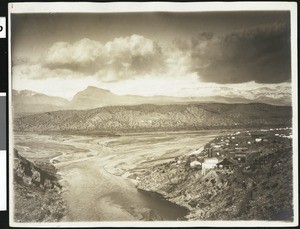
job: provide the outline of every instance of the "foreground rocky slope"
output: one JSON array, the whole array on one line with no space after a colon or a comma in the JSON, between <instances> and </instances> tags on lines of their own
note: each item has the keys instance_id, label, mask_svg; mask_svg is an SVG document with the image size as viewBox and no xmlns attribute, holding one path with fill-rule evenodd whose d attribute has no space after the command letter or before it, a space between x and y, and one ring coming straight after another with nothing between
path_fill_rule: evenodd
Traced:
<instances>
[{"instance_id":1,"label":"foreground rocky slope","mask_svg":"<svg viewBox=\"0 0 300 229\"><path fill-rule=\"evenodd\" d=\"M138 188L163 194L167 199L180 205L187 207L191 212L185 217L190 220L280 220L291 221L293 218L292 152L289 140L285 139L275 144L274 145L274 152L267 156L264 154L251 161L244 164L239 164L232 170L213 169L203 174L200 168L191 166L191 163L200 159L197 155L182 156L170 162L155 166L144 172L136 175L140 178Z\"/></svg>"},{"instance_id":2,"label":"foreground rocky slope","mask_svg":"<svg viewBox=\"0 0 300 229\"><path fill-rule=\"evenodd\" d=\"M58 111L26 116L14 119L14 129L17 131L113 131L166 130L178 130L182 129L189 130L197 129L226 128L236 127L272 125L289 125L292 117L291 107L287 106L274 106L260 103L244 104L213 104L203 103L201 104L161 105L154 105L148 104L132 106L125 106L105 107L89 110L84 110Z\"/></svg>"},{"instance_id":3,"label":"foreground rocky slope","mask_svg":"<svg viewBox=\"0 0 300 229\"><path fill-rule=\"evenodd\" d=\"M15 150L14 153L14 204L14 216L15 222L53 222L61 220L65 213L65 204L61 196L62 188L59 183L59 178L54 167L50 164L41 162L32 162L23 157Z\"/></svg>"}]
</instances>

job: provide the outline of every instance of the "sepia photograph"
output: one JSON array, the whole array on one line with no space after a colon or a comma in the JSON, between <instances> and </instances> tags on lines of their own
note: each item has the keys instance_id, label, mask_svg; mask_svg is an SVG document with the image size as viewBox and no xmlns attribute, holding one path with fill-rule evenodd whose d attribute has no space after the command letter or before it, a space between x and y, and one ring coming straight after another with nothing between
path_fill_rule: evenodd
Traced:
<instances>
[{"instance_id":1,"label":"sepia photograph","mask_svg":"<svg viewBox=\"0 0 300 229\"><path fill-rule=\"evenodd\" d=\"M292 3L178 3L128 3L9 3L9 10L9 98L10 124L9 139L10 225L15 226L35 227L42 226L204 226L210 225L226 226L292 226L298 223L298 187L297 76L297 54L296 39L297 7Z\"/></svg>"}]
</instances>

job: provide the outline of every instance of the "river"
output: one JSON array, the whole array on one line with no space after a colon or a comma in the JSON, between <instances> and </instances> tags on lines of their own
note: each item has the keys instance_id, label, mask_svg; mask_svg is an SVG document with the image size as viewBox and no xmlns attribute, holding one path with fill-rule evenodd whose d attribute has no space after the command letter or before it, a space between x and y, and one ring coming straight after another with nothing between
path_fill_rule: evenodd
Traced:
<instances>
[{"instance_id":1,"label":"river","mask_svg":"<svg viewBox=\"0 0 300 229\"><path fill-rule=\"evenodd\" d=\"M29 159L44 161L50 161L57 169L62 178L61 182L64 191L63 196L67 204L67 214L63 220L67 222L112 221L160 220L173 220L182 219L187 213L186 209L163 199L159 194L139 191L131 178L139 170L144 170L153 165L170 160L178 156L190 153L202 146L217 135L213 133L195 132L162 133L127 134L127 135L103 137L82 135L21 133L15 133L14 145L22 155Z\"/></svg>"}]
</instances>

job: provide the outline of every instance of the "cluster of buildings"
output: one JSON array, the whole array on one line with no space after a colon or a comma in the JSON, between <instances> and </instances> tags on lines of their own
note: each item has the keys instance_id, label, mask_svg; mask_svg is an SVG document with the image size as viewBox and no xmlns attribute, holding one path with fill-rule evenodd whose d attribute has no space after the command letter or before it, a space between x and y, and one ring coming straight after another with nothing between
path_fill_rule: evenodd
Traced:
<instances>
[{"instance_id":1,"label":"cluster of buildings","mask_svg":"<svg viewBox=\"0 0 300 229\"><path fill-rule=\"evenodd\" d=\"M279 137L282 138L291 139L292 134L282 133L278 133L274 134L273 130L277 129L271 129L269 130L252 132L248 131L241 133L242 132L237 132L222 136L215 139L211 142L207 144L201 152L199 150L192 153L196 156L195 160L190 163L190 168L198 168L202 170L202 174L206 174L207 171L212 169L227 172L227 173L232 171L236 168L240 167L245 164L254 162L258 161L258 158L267 158L273 154L278 148L279 143L272 143L277 140L273 138Z\"/></svg>"},{"instance_id":2,"label":"cluster of buildings","mask_svg":"<svg viewBox=\"0 0 300 229\"><path fill-rule=\"evenodd\" d=\"M285 134L280 134L276 133L275 136L278 137L283 138L292 139L292 133L287 134L289 135Z\"/></svg>"}]
</instances>

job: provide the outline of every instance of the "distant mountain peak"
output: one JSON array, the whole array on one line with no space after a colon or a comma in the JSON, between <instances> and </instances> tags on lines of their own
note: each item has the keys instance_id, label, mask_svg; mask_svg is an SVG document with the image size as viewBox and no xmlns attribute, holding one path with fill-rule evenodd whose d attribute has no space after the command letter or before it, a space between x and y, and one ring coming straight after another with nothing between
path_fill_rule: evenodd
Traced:
<instances>
[{"instance_id":1,"label":"distant mountain peak","mask_svg":"<svg viewBox=\"0 0 300 229\"><path fill-rule=\"evenodd\" d=\"M30 96L37 95L37 94L41 95L42 94L34 91L28 90L22 90L18 92L20 93L18 94L23 95Z\"/></svg>"},{"instance_id":2,"label":"distant mountain peak","mask_svg":"<svg viewBox=\"0 0 300 229\"><path fill-rule=\"evenodd\" d=\"M200 103L227 103L231 104L244 103L265 103L275 105L289 105L290 101L288 96L284 99L276 99L263 96L257 97L252 99L248 99L243 97L226 97L218 96L196 97L178 97L154 95L154 96L124 95L115 94L109 90L93 86L87 86L84 90L77 92L70 101L60 97L51 96L30 90L12 90L13 96L13 100L16 112L21 113L33 113L46 112L58 110L84 110L110 106L124 106L145 104L168 105L175 104Z\"/></svg>"},{"instance_id":3,"label":"distant mountain peak","mask_svg":"<svg viewBox=\"0 0 300 229\"><path fill-rule=\"evenodd\" d=\"M84 90L82 91L98 91L113 93L111 91L101 88L100 88L93 86L89 86Z\"/></svg>"},{"instance_id":4,"label":"distant mountain peak","mask_svg":"<svg viewBox=\"0 0 300 229\"><path fill-rule=\"evenodd\" d=\"M29 90L13 90L13 100L14 112L19 115L46 112L58 110L65 109L69 106L69 101L60 97L51 96L37 92Z\"/></svg>"},{"instance_id":5,"label":"distant mountain peak","mask_svg":"<svg viewBox=\"0 0 300 229\"><path fill-rule=\"evenodd\" d=\"M93 86L88 86L87 88L83 90L78 92L74 95L73 100L83 96L85 97L89 97L93 98L101 96L109 96L116 95L111 92L111 91L104 89Z\"/></svg>"},{"instance_id":6,"label":"distant mountain peak","mask_svg":"<svg viewBox=\"0 0 300 229\"><path fill-rule=\"evenodd\" d=\"M87 109L99 107L107 105L115 104L115 102L113 101L120 100L119 96L118 96L107 90L93 86L88 86L87 88L75 94L71 102L74 109L78 109L79 108L83 109Z\"/></svg>"}]
</instances>

